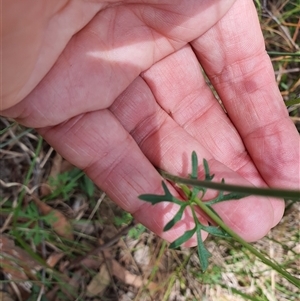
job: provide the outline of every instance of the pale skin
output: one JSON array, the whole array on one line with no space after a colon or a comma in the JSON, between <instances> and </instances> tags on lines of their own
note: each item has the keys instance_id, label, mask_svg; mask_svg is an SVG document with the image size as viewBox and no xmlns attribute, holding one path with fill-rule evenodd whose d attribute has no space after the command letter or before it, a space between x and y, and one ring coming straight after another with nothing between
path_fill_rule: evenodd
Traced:
<instances>
[{"instance_id":1,"label":"pale skin","mask_svg":"<svg viewBox=\"0 0 300 301\"><path fill-rule=\"evenodd\" d=\"M4 0L2 6L3 15L2 42L2 88L1 115L13 118L24 125L35 128L62 156L81 169L119 205L150 229L167 240L172 241L194 225L188 212L174 230L163 232L163 227L179 208L166 203L153 206L138 199L138 195L145 193L162 194L161 177L154 167L165 169L171 173L186 176L190 171L190 155L193 150L197 152L200 163L206 157L217 181L224 177L228 183L299 189L299 136L289 117L275 81L271 62L265 51L264 42L252 0L225 0L105 1L20 0L16 1ZM281 220L284 207L283 200L250 196L242 200L219 204L216 209L225 222L246 240L253 241L262 237ZM228 114L223 111L205 82L199 62L220 96ZM191 239L187 245L195 245L195 239ZM199 212L199 217L205 224L205 219Z\"/></svg>"}]
</instances>

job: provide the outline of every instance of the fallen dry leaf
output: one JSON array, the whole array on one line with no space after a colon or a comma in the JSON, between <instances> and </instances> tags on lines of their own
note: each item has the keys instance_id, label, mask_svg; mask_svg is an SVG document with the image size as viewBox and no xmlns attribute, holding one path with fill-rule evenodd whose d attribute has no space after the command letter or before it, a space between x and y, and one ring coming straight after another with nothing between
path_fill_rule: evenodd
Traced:
<instances>
[{"instance_id":1,"label":"fallen dry leaf","mask_svg":"<svg viewBox=\"0 0 300 301\"><path fill-rule=\"evenodd\" d=\"M148 283L147 279L145 280L140 276L131 273L127 270L115 260L114 259L110 262L112 262L112 273L113 275L124 283L128 285L135 286L133 287L139 288L147 285L148 290L153 290L157 288L157 284L153 282Z\"/></svg>"},{"instance_id":2,"label":"fallen dry leaf","mask_svg":"<svg viewBox=\"0 0 300 301\"><path fill-rule=\"evenodd\" d=\"M56 209L53 208L48 205L40 200L40 199L32 195L32 199L41 212L41 214L45 216L51 214L55 217L53 221L50 225L55 232L60 236L67 239L72 240L74 239L72 226L66 217L66 216Z\"/></svg>"},{"instance_id":3,"label":"fallen dry leaf","mask_svg":"<svg viewBox=\"0 0 300 301\"><path fill-rule=\"evenodd\" d=\"M88 297L92 297L101 295L109 285L111 280L109 272L105 263L103 263L100 267L100 268L99 272L95 275L87 287L87 291L86 293Z\"/></svg>"},{"instance_id":4,"label":"fallen dry leaf","mask_svg":"<svg viewBox=\"0 0 300 301\"><path fill-rule=\"evenodd\" d=\"M52 164L49 176L49 178L56 178L61 172L61 167L63 160L62 156L57 153L56 153L54 158L51 161Z\"/></svg>"},{"instance_id":5,"label":"fallen dry leaf","mask_svg":"<svg viewBox=\"0 0 300 301\"><path fill-rule=\"evenodd\" d=\"M46 262L49 267L53 268L57 263L65 254L63 253L54 253L52 254L48 257Z\"/></svg>"},{"instance_id":6,"label":"fallen dry leaf","mask_svg":"<svg viewBox=\"0 0 300 301\"><path fill-rule=\"evenodd\" d=\"M13 240L3 234L0 237L0 248L1 252L0 259L0 265L6 276L9 280L21 286L25 291L30 292L31 284L28 280L28 274L32 279L37 280L34 273L42 267L34 260L30 256L30 255L19 247L15 245Z\"/></svg>"},{"instance_id":7,"label":"fallen dry leaf","mask_svg":"<svg viewBox=\"0 0 300 301\"><path fill-rule=\"evenodd\" d=\"M55 157L51 160L51 168L49 176L49 178L56 178L57 176L61 171L62 157L58 154L56 153ZM40 188L40 195L42 196L46 196L50 194L51 194L52 190L51 186L47 183L43 183Z\"/></svg>"}]
</instances>

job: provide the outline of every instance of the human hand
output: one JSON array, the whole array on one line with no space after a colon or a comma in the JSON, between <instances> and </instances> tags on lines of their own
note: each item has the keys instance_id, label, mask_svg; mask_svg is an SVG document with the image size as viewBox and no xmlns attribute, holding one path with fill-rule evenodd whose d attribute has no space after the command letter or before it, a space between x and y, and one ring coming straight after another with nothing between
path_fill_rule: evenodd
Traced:
<instances>
[{"instance_id":1,"label":"human hand","mask_svg":"<svg viewBox=\"0 0 300 301\"><path fill-rule=\"evenodd\" d=\"M26 2L26 7L36 7L26 15L28 23L21 22L4 22L3 39L3 88L2 115L14 118L24 125L37 128L40 134L61 154L69 161L80 168L120 206L134 215L136 219L164 238L171 241L193 226L189 213L175 228L165 233L161 231L177 210L177 206L163 203L153 206L139 200L138 195L145 193L162 193L161 178L153 165L174 174L185 176L190 172L190 154L195 149L199 159L206 158L217 181L224 177L227 183L292 188L299 188L299 136L289 118L274 79L272 66L266 53L255 9L251 0L230 1L167 1L163 4L155 4L154 0L135 4L124 1L118 4L93 1L56 2L51 0L32 5ZM284 204L281 200L251 197L219 204L215 208L225 222L248 241L259 239L278 223L283 213ZM199 67L199 61L221 98L228 115L222 110L205 81ZM19 3L19 11L24 15L21 7L25 1ZM199 218L204 222L204 218L199 212ZM195 240L188 242L193 245Z\"/></svg>"}]
</instances>

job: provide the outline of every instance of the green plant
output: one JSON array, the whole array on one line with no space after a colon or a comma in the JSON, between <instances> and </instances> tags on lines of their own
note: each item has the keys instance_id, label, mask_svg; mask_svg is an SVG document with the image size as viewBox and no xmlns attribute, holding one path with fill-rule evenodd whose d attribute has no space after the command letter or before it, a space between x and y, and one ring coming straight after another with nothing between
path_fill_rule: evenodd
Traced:
<instances>
[{"instance_id":1,"label":"green plant","mask_svg":"<svg viewBox=\"0 0 300 301\"><path fill-rule=\"evenodd\" d=\"M39 211L35 204L31 202L26 208L24 211L20 211L18 217L26 221L22 223L19 223L16 225L21 234L21 237L25 239L31 239L34 245L38 245L44 240L49 240L51 234L48 230L41 228L40 223L51 224L55 222L56 218L54 214L50 214L46 216L42 216Z\"/></svg>"},{"instance_id":2,"label":"green plant","mask_svg":"<svg viewBox=\"0 0 300 301\"><path fill-rule=\"evenodd\" d=\"M129 230L128 235L130 238L134 239L138 239L141 235L143 233L146 231L146 227L141 224L137 224L136 226Z\"/></svg>"},{"instance_id":3,"label":"green plant","mask_svg":"<svg viewBox=\"0 0 300 301\"><path fill-rule=\"evenodd\" d=\"M65 200L69 199L74 190L78 185L79 179L80 179L84 176L86 177L82 171L76 168L69 171L68 171L58 175L57 176L56 178L49 178L49 183L51 187L53 190L51 194L44 199L54 199L59 196L61 196Z\"/></svg>"},{"instance_id":4,"label":"green plant","mask_svg":"<svg viewBox=\"0 0 300 301\"><path fill-rule=\"evenodd\" d=\"M172 180L181 188L182 192L185 197L184 201L177 198L172 195L163 181L162 184L165 195L158 195L148 194L140 195L139 198L154 205L163 202L169 202L179 205L179 210L175 215L165 226L163 231L169 231L182 217L184 211L188 208L191 210L195 225L193 229L189 230L170 244L170 248L177 248L196 234L197 240L197 249L201 267L203 272L208 268L208 260L211 255L205 246L201 236L201 230L213 235L221 237L234 239L256 256L263 262L278 272L289 281L300 288L300 280L293 276L279 265L266 257L251 245L245 241L225 224L220 217L215 211L212 206L217 203L234 199L239 199L247 195L254 194L261 195L281 196L290 197L299 200L300 191L277 190L275 195L274 190L266 189L243 187L232 185L226 185L223 178L220 184L211 182L215 175L210 175L209 167L207 162L204 158L203 163L205 174L205 180L201 181L197 180L198 176L198 161L196 153L192 152L192 172L189 179L182 178L170 175L165 172L161 172L167 179ZM198 207L207 214L216 225L211 224L208 226L201 224L196 215L195 208ZM202 201L208 187L220 190L217 197L207 202ZM224 194L223 190L232 192Z\"/></svg>"},{"instance_id":5,"label":"green plant","mask_svg":"<svg viewBox=\"0 0 300 301\"><path fill-rule=\"evenodd\" d=\"M122 212L121 216L115 216L114 219L114 224L119 227L119 226L123 226L129 224L133 219L132 215L130 213L123 211Z\"/></svg>"},{"instance_id":6,"label":"green plant","mask_svg":"<svg viewBox=\"0 0 300 301\"><path fill-rule=\"evenodd\" d=\"M114 224L119 227L122 226L130 224L133 220L133 218L131 214L127 212L123 211L121 216L115 216L114 219ZM129 237L133 239L138 239L142 233L143 233L146 231L146 227L141 224L136 224L133 228L129 229L128 234Z\"/></svg>"}]
</instances>

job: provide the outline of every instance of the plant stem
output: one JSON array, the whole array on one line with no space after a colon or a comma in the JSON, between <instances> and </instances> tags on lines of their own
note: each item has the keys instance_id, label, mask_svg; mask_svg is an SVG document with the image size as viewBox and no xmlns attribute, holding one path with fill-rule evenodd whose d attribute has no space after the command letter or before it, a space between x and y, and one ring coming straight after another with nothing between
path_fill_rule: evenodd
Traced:
<instances>
[{"instance_id":1,"label":"plant stem","mask_svg":"<svg viewBox=\"0 0 300 301\"><path fill-rule=\"evenodd\" d=\"M281 56L293 56L298 57L300 56L300 52L284 52L272 51L268 51L266 52L270 55Z\"/></svg>"},{"instance_id":2,"label":"plant stem","mask_svg":"<svg viewBox=\"0 0 300 301\"><path fill-rule=\"evenodd\" d=\"M297 278L292 275L285 270L283 269L277 264L267 258L255 248L250 244L248 243L236 233L232 230L215 214L211 211L209 207L205 205L206 204L196 197L195 196L194 201L210 218L224 230L229 234L238 242L252 253L261 260L261 261L275 270L279 273L290 282L297 286L299 289L300 285L300 279Z\"/></svg>"},{"instance_id":3,"label":"plant stem","mask_svg":"<svg viewBox=\"0 0 300 301\"><path fill-rule=\"evenodd\" d=\"M287 106L290 106L298 104L300 104L300 98L294 98L296 99L292 99L285 102L286 107Z\"/></svg>"},{"instance_id":4,"label":"plant stem","mask_svg":"<svg viewBox=\"0 0 300 301\"><path fill-rule=\"evenodd\" d=\"M190 185L197 187L202 187L209 188L221 191L237 192L246 196L250 195L254 195L271 197L284 198L291 199L296 201L300 201L300 190L290 190L270 188L259 188L247 186L230 185L222 183L217 183L209 181L192 179L188 178L179 177L179 176L172 175L162 170L158 169L158 171L164 178L172 181L172 182Z\"/></svg>"},{"instance_id":5,"label":"plant stem","mask_svg":"<svg viewBox=\"0 0 300 301\"><path fill-rule=\"evenodd\" d=\"M169 300L170 295L171 291L172 288L177 278L178 280L179 276L179 275L181 271L187 264L190 259L191 255L190 253L188 256L186 256L184 260L180 266L176 268L176 269L172 274L169 280L169 284L166 292L163 297L162 301L166 301Z\"/></svg>"}]
</instances>

